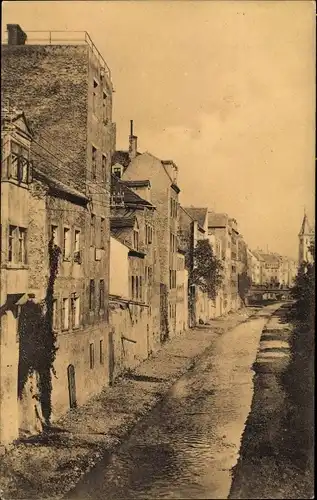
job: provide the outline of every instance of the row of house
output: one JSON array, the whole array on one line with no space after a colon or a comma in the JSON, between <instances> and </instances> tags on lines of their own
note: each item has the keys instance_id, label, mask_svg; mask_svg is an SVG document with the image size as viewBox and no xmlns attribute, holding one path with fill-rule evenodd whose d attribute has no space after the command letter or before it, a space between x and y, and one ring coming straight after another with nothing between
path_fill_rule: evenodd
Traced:
<instances>
[{"instance_id":1,"label":"row of house","mask_svg":"<svg viewBox=\"0 0 317 500\"><path fill-rule=\"evenodd\" d=\"M70 409L83 404L106 385L112 384L119 374L136 366L159 348L163 342L198 324L238 309L241 305L238 282L241 275L248 273L250 252L239 231L237 221L224 213L216 213L205 207L181 207L178 167L172 160L160 159L148 152L139 152L132 121L126 150L116 149L116 126L112 119L113 87L110 68L86 32L72 41L68 35L63 43L60 32L55 42L53 32L40 44L28 36L19 25L8 25L8 41L2 45L2 101L5 105L1 119L1 263L0 444L6 445L21 435L37 432ZM223 268L223 283L213 298L189 281L194 265L193 252L199 240L207 240Z\"/></svg>"},{"instance_id":2,"label":"row of house","mask_svg":"<svg viewBox=\"0 0 317 500\"><path fill-rule=\"evenodd\" d=\"M249 263L248 267L251 280L253 285L258 286L273 286L287 288L292 286L297 273L298 263L293 259L272 252L264 251L260 249L254 250L247 249L248 259Z\"/></svg>"}]
</instances>

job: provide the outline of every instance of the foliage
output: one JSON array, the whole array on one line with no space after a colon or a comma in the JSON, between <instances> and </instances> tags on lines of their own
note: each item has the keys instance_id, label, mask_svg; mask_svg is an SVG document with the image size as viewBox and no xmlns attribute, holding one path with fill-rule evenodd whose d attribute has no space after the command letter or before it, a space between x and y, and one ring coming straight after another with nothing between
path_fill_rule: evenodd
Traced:
<instances>
[{"instance_id":1,"label":"foliage","mask_svg":"<svg viewBox=\"0 0 317 500\"><path fill-rule=\"evenodd\" d=\"M223 279L222 273L223 269L222 263L214 256L212 248L209 241L205 239L206 240L198 240L192 254L192 265L188 268L190 269L189 276L189 285L196 285L204 292L208 294L209 298L215 299L218 288L221 286ZM187 255L187 259L189 259L190 255Z\"/></svg>"},{"instance_id":2,"label":"foliage","mask_svg":"<svg viewBox=\"0 0 317 500\"><path fill-rule=\"evenodd\" d=\"M291 292L294 299L294 303L286 319L294 324L290 342L292 358L285 375L286 384L290 410L288 417L292 431L289 438L296 452L296 456L300 458L299 464L307 471L313 470L313 461L314 421L313 409L314 387L314 352L315 334L314 330L315 318L315 248L313 244L310 249L313 259L312 263L304 262L300 267Z\"/></svg>"},{"instance_id":3,"label":"foliage","mask_svg":"<svg viewBox=\"0 0 317 500\"><path fill-rule=\"evenodd\" d=\"M247 294L251 286L252 282L251 278L248 275L246 271L243 271L242 273L238 275L238 292L241 299L244 303Z\"/></svg>"},{"instance_id":4,"label":"foliage","mask_svg":"<svg viewBox=\"0 0 317 500\"><path fill-rule=\"evenodd\" d=\"M49 246L49 261L50 273L45 298L42 303L36 303L32 300L28 300L26 304L22 306L19 321L19 346L18 395L21 398L28 376L35 372L38 374L38 378L39 399L41 403L42 411L44 417L47 424L49 423L51 414L51 393L52 389L51 378L51 373L55 374L54 368L53 364L55 360L57 350L56 343L57 338L53 328L53 308L54 286L58 271L58 266L61 249L50 241Z\"/></svg>"},{"instance_id":5,"label":"foliage","mask_svg":"<svg viewBox=\"0 0 317 500\"><path fill-rule=\"evenodd\" d=\"M290 320L299 324L305 329L309 329L313 327L315 320L315 247L313 243L310 248L310 251L313 257L313 263L304 262L300 267L297 275L295 279L295 283L291 291L295 303L291 309Z\"/></svg>"}]
</instances>

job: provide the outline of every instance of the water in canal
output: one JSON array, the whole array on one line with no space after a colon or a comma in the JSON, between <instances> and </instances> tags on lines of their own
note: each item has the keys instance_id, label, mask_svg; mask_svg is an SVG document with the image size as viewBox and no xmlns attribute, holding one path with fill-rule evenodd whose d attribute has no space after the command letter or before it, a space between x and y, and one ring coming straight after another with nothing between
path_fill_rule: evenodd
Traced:
<instances>
[{"instance_id":1,"label":"water in canal","mask_svg":"<svg viewBox=\"0 0 317 500\"><path fill-rule=\"evenodd\" d=\"M127 441L110 458L101 462L88 474L66 498L106 500L129 499L189 498L194 499L226 498L230 491L232 468L237 463L242 433L251 405L253 388L251 367L255 359L261 331L266 319L259 318L241 325L221 336L210 351L206 352L195 368L182 377L172 388L165 399L143 420L137 424Z\"/></svg>"}]
</instances>

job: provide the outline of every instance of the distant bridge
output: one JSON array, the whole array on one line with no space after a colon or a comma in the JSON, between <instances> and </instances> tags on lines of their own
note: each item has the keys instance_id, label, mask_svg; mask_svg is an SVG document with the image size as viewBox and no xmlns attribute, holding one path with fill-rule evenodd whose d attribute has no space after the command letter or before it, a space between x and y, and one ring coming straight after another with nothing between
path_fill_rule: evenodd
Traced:
<instances>
[{"instance_id":1,"label":"distant bridge","mask_svg":"<svg viewBox=\"0 0 317 500\"><path fill-rule=\"evenodd\" d=\"M254 298L255 299L283 299L281 298L287 299L291 298L291 288L283 288L264 286L262 287L251 287L248 292L247 297L250 299Z\"/></svg>"}]
</instances>

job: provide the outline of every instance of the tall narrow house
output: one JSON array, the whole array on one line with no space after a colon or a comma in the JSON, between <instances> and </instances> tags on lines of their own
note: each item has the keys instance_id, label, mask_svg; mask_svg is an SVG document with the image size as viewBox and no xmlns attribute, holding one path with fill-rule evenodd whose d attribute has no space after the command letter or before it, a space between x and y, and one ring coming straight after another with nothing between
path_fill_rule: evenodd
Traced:
<instances>
[{"instance_id":1,"label":"tall narrow house","mask_svg":"<svg viewBox=\"0 0 317 500\"><path fill-rule=\"evenodd\" d=\"M48 262L48 247L50 243L60 248L60 255L53 299L53 318L58 340L58 350L55 364L58 378L52 394L53 413L57 416L76 404L82 404L93 394L98 392L108 381L107 355L109 348L108 300L109 296L110 208L110 184L111 158L115 148L115 125L112 120L112 100L113 90L110 70L103 57L86 32L78 33L65 32L65 42L61 33L48 32L46 37L42 32L40 45L37 33L26 34L18 24L7 25L8 39L2 46L2 62L1 69L3 96L24 110L33 132L31 156L38 183L43 186L43 207L33 212L31 219L35 220L44 213L39 229L43 238L42 248L36 247L36 238L28 243L35 245L31 255L33 262L38 254L38 272L34 273L30 262L29 283L34 290L35 300L41 301L47 285L48 273L43 262Z\"/></svg>"},{"instance_id":2,"label":"tall narrow house","mask_svg":"<svg viewBox=\"0 0 317 500\"><path fill-rule=\"evenodd\" d=\"M32 136L30 128L23 113L8 107L1 110L1 232L0 239L1 243L0 294L0 446L8 444L18 436L18 407L17 402L19 347L17 332L19 309L29 292L28 281L29 277L28 266L28 259L27 236L29 224L30 184L32 180L32 166L30 160L30 147Z\"/></svg>"},{"instance_id":3,"label":"tall narrow house","mask_svg":"<svg viewBox=\"0 0 317 500\"><path fill-rule=\"evenodd\" d=\"M177 334L177 281L178 245L179 204L178 197L180 190L178 186L178 168L172 160L164 161L147 152L140 154L137 149L137 138L133 132L133 125L132 121L129 142L129 151L117 151L112 160L112 173L125 181L139 181L128 183L129 187L142 197L146 189L147 182L151 183L151 201L156 208L155 217L155 224L158 244L154 252L154 260L158 259L160 264L160 303L161 331L162 341Z\"/></svg>"}]
</instances>

